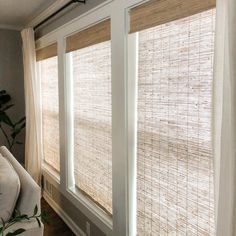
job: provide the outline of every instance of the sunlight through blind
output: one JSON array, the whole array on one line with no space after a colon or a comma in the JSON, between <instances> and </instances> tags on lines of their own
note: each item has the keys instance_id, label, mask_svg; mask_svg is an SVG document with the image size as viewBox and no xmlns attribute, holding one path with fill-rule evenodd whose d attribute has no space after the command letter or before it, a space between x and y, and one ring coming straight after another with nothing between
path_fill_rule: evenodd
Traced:
<instances>
[{"instance_id":1,"label":"sunlight through blind","mask_svg":"<svg viewBox=\"0 0 236 236\"><path fill-rule=\"evenodd\" d=\"M59 143L59 115L58 92L58 66L57 59L58 61L57 55L53 57L49 58L39 61L39 71L41 79L41 86L42 108L42 129L43 137L42 135L43 149L43 154L44 160L50 167L59 172L60 170L60 166Z\"/></svg>"},{"instance_id":2,"label":"sunlight through blind","mask_svg":"<svg viewBox=\"0 0 236 236\"><path fill-rule=\"evenodd\" d=\"M99 43L72 52L73 70L74 107L74 168L76 186L108 213L112 215L112 150L111 127L111 49L110 41Z\"/></svg>"},{"instance_id":3,"label":"sunlight through blind","mask_svg":"<svg viewBox=\"0 0 236 236\"><path fill-rule=\"evenodd\" d=\"M141 236L146 235L214 235L214 209L213 186L213 160L211 146L211 105L212 93L215 10L213 9L207 11L150 28L139 32L139 62L138 85L138 124L137 203L137 234Z\"/></svg>"}]
</instances>

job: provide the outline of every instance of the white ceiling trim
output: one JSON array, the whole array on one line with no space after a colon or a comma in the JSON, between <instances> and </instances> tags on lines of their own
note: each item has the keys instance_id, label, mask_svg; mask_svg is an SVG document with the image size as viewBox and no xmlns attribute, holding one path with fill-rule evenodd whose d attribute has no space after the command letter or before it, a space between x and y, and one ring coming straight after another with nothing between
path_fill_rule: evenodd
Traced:
<instances>
[{"instance_id":1,"label":"white ceiling trim","mask_svg":"<svg viewBox=\"0 0 236 236\"><path fill-rule=\"evenodd\" d=\"M24 27L20 26L12 25L4 24L0 24L0 29L4 29L13 30L19 31Z\"/></svg>"},{"instance_id":2,"label":"white ceiling trim","mask_svg":"<svg viewBox=\"0 0 236 236\"><path fill-rule=\"evenodd\" d=\"M26 26L27 27L34 27L45 19L58 10L70 1L71 0L58 0L50 6L39 14L38 14L34 17L33 18Z\"/></svg>"}]
</instances>

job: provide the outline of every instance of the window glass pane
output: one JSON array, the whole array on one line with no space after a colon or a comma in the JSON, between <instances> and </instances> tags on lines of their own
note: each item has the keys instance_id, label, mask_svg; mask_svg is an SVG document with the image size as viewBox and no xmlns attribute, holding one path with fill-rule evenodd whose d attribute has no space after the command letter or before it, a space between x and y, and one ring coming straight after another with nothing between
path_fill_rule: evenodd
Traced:
<instances>
[{"instance_id":1,"label":"window glass pane","mask_svg":"<svg viewBox=\"0 0 236 236\"><path fill-rule=\"evenodd\" d=\"M101 43L77 50L72 52L74 101L74 166L75 182L77 187L93 200L108 213L112 214L112 151L111 128L111 56L110 41Z\"/></svg>"},{"instance_id":2,"label":"window glass pane","mask_svg":"<svg viewBox=\"0 0 236 236\"><path fill-rule=\"evenodd\" d=\"M214 235L214 210L213 187L213 160L211 146L211 106L212 90L215 10L213 9L148 29L139 32L139 56L138 89L138 120L137 207L137 229L138 235Z\"/></svg>"},{"instance_id":3,"label":"window glass pane","mask_svg":"<svg viewBox=\"0 0 236 236\"><path fill-rule=\"evenodd\" d=\"M43 145L43 154L44 160L50 167L59 172L60 168L59 142L59 115L58 92L58 60L57 56L50 58L37 62L39 63L39 67L41 78L41 86L42 108L42 131L43 135L42 139Z\"/></svg>"}]
</instances>

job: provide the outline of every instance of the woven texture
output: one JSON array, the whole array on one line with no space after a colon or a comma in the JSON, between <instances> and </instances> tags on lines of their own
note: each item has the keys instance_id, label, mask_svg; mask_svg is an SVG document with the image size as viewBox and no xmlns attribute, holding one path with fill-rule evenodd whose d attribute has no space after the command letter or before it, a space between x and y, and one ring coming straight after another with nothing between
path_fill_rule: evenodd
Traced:
<instances>
[{"instance_id":1,"label":"woven texture","mask_svg":"<svg viewBox=\"0 0 236 236\"><path fill-rule=\"evenodd\" d=\"M66 52L69 52L77 50L94 45L103 42L110 40L110 18L106 20L101 22L79 32L73 35L69 36L66 40Z\"/></svg>"},{"instance_id":2,"label":"woven texture","mask_svg":"<svg viewBox=\"0 0 236 236\"><path fill-rule=\"evenodd\" d=\"M209 10L202 13L174 21L139 32L139 69L138 92L138 151L137 202L137 231L139 236L148 235L203 235L214 235L214 216L213 161L211 146L211 108L212 90L215 10Z\"/></svg>"},{"instance_id":3,"label":"woven texture","mask_svg":"<svg viewBox=\"0 0 236 236\"><path fill-rule=\"evenodd\" d=\"M43 48L36 51L36 61L39 61L47 59L53 57L57 56L57 43L55 43L53 44Z\"/></svg>"},{"instance_id":4,"label":"woven texture","mask_svg":"<svg viewBox=\"0 0 236 236\"><path fill-rule=\"evenodd\" d=\"M150 0L145 3L130 10L130 32L136 32L169 22L176 20L211 9L216 6L216 0Z\"/></svg>"},{"instance_id":5,"label":"woven texture","mask_svg":"<svg viewBox=\"0 0 236 236\"><path fill-rule=\"evenodd\" d=\"M74 111L75 118L74 121L74 143L75 147L74 154L74 169L76 186L91 198L108 213L112 213L112 160L111 121L111 56L110 41L108 41L72 52L73 62Z\"/></svg>"},{"instance_id":6,"label":"woven texture","mask_svg":"<svg viewBox=\"0 0 236 236\"><path fill-rule=\"evenodd\" d=\"M58 92L58 67L57 56L37 62L40 63L41 83L42 109L42 126L43 136L42 140L43 144L43 151L44 161L48 164L54 169L59 172L60 168L59 142L59 115Z\"/></svg>"}]
</instances>

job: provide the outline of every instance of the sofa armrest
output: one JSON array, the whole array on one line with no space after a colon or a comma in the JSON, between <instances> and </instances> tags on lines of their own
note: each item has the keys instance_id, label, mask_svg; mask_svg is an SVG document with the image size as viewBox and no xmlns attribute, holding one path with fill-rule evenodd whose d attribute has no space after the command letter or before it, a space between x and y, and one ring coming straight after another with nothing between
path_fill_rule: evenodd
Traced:
<instances>
[{"instance_id":1,"label":"sofa armrest","mask_svg":"<svg viewBox=\"0 0 236 236\"><path fill-rule=\"evenodd\" d=\"M37 204L39 211L38 213L42 213L40 212L41 206L41 189L28 173L19 163L10 152L6 147L2 146L1 148L0 146L0 152L12 165L18 174L20 179L21 185L20 195L16 207L22 214L33 215L34 209Z\"/></svg>"}]
</instances>

